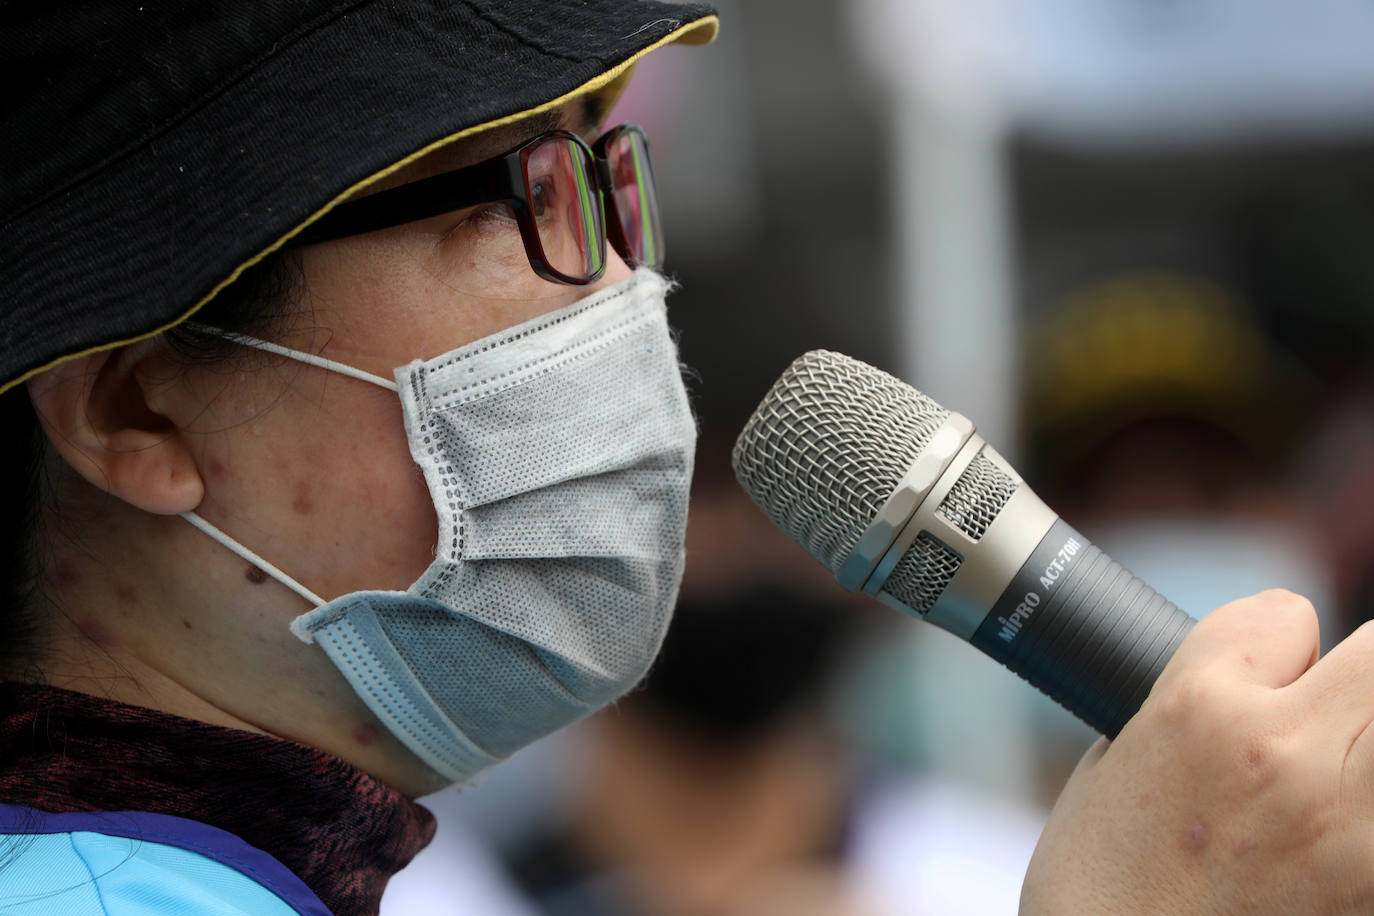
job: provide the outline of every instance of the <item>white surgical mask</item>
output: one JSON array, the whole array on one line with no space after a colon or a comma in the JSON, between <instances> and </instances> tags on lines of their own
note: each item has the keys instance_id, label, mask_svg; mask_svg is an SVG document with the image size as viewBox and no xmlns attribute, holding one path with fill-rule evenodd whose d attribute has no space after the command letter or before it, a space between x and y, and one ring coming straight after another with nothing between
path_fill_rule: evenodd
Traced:
<instances>
[{"instance_id":1,"label":"white surgical mask","mask_svg":"<svg viewBox=\"0 0 1374 916\"><path fill-rule=\"evenodd\" d=\"M425 763L451 780L464 780L522 747L617 698L641 678L661 645L680 583L695 430L666 318L666 282L642 269L630 279L567 306L435 358L396 369L394 382L318 357L234 334L232 339L398 390L412 455L423 471L440 523L435 561L407 591L358 591L325 602L286 574L192 513L187 520L320 606L292 622L294 634L321 647L380 720Z\"/></svg>"}]
</instances>

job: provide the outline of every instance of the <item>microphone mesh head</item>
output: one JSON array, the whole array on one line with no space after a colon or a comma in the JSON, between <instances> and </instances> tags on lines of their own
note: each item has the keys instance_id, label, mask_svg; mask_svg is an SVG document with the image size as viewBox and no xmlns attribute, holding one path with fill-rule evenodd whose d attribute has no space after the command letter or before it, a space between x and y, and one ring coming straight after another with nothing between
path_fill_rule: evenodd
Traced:
<instances>
[{"instance_id":1,"label":"microphone mesh head","mask_svg":"<svg viewBox=\"0 0 1374 916\"><path fill-rule=\"evenodd\" d=\"M1017 482L1006 474L984 451L980 451L970 463L937 509L939 513L975 541L980 540L1017 488Z\"/></svg>"},{"instance_id":2,"label":"microphone mesh head","mask_svg":"<svg viewBox=\"0 0 1374 916\"><path fill-rule=\"evenodd\" d=\"M907 470L948 415L948 410L897 378L843 354L816 349L796 359L769 391L739 436L733 452L733 465L738 481L771 520L832 572L836 573Z\"/></svg>"}]
</instances>

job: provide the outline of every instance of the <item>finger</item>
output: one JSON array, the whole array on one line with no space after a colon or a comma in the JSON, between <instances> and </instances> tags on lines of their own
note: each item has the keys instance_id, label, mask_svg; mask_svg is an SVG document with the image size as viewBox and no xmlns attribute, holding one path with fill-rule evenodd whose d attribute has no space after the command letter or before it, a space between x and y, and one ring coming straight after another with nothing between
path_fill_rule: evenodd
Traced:
<instances>
[{"instance_id":1,"label":"finger","mask_svg":"<svg viewBox=\"0 0 1374 916\"><path fill-rule=\"evenodd\" d=\"M1161 675L1160 682L1167 682L1187 673L1204 669L1227 678L1269 687L1283 687L1293 683L1317 661L1320 649L1319 632L1315 610L1308 600L1285 590L1269 590L1222 606L1204 617L1183 642Z\"/></svg>"},{"instance_id":2,"label":"finger","mask_svg":"<svg viewBox=\"0 0 1374 916\"><path fill-rule=\"evenodd\" d=\"M1374 622L1366 622L1331 650L1295 682L1288 691L1304 720L1320 722L1320 733L1329 734L1336 740L1348 743L1364 732L1374 717Z\"/></svg>"}]
</instances>

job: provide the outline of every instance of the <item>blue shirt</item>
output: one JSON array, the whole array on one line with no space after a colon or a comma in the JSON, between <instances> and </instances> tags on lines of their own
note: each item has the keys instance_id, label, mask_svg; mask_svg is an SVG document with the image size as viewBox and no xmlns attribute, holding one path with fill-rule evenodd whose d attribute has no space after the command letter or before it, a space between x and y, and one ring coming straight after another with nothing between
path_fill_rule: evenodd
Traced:
<instances>
[{"instance_id":1,"label":"blue shirt","mask_svg":"<svg viewBox=\"0 0 1374 916\"><path fill-rule=\"evenodd\" d=\"M0 912L8 916L133 916L330 916L327 908L305 884L276 859L226 831L185 818L130 811L52 814L20 806L0 804Z\"/></svg>"}]
</instances>

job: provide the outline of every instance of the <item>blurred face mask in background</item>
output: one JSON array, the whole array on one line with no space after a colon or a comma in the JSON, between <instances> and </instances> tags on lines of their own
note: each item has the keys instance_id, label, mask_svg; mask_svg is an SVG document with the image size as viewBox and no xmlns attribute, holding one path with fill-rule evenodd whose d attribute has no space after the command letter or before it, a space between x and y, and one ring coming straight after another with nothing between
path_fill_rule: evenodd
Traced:
<instances>
[{"instance_id":1,"label":"blurred face mask in background","mask_svg":"<svg viewBox=\"0 0 1374 916\"><path fill-rule=\"evenodd\" d=\"M325 601L192 513L187 520L319 606L292 622L294 634L321 647L381 721L429 767L455 781L465 780L525 745L618 698L642 677L658 650L671 615L683 567L683 544L696 433L666 317L666 280L642 268L632 278L557 310L437 357L396 369L396 383L316 356L230 333L235 341L399 390L411 454L423 470L440 524L436 560L406 592L360 591Z\"/></svg>"},{"instance_id":2,"label":"blurred face mask in background","mask_svg":"<svg viewBox=\"0 0 1374 916\"><path fill-rule=\"evenodd\" d=\"M1324 641L1333 641L1337 634L1334 578L1314 535L1297 519L1199 516L1195 518L1123 518L1095 527L1095 541L1160 592L1197 619L1223 604L1271 588L1285 588L1311 600L1317 611Z\"/></svg>"}]
</instances>

